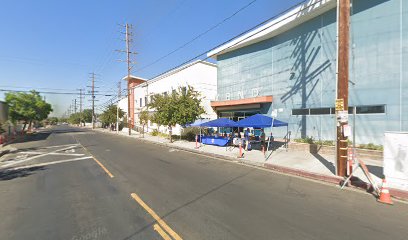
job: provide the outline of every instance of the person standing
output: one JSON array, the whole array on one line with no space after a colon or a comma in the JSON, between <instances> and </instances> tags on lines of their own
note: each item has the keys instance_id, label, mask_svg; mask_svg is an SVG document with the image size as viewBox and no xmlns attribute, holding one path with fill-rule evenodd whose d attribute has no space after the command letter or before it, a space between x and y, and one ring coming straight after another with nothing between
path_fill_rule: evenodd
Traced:
<instances>
[{"instance_id":1,"label":"person standing","mask_svg":"<svg viewBox=\"0 0 408 240\"><path fill-rule=\"evenodd\" d=\"M245 143L245 150L248 151L249 141L250 130L251 129L247 128L244 133Z\"/></svg>"},{"instance_id":2,"label":"person standing","mask_svg":"<svg viewBox=\"0 0 408 240\"><path fill-rule=\"evenodd\" d=\"M263 150L264 152L265 150L265 141L266 137L265 134L264 129L261 129L260 137L261 147Z\"/></svg>"}]
</instances>

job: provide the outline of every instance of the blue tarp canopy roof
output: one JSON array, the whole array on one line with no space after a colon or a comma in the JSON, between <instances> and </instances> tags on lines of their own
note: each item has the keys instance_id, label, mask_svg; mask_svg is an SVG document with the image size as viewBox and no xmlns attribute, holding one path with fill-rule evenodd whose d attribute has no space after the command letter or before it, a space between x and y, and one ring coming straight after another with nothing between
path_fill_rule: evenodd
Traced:
<instances>
[{"instance_id":1,"label":"blue tarp canopy roof","mask_svg":"<svg viewBox=\"0 0 408 240\"><path fill-rule=\"evenodd\" d=\"M211 120L208 119L198 119L192 123L185 125L188 127L200 127L201 125L202 124L207 122Z\"/></svg>"},{"instance_id":2,"label":"blue tarp canopy roof","mask_svg":"<svg viewBox=\"0 0 408 240\"><path fill-rule=\"evenodd\" d=\"M229 119L225 118L221 118L200 124L201 127L236 127L236 122L233 121Z\"/></svg>"},{"instance_id":3,"label":"blue tarp canopy roof","mask_svg":"<svg viewBox=\"0 0 408 240\"><path fill-rule=\"evenodd\" d=\"M236 127L245 127L262 128L266 128L271 127L273 120L273 127L277 127L288 126L288 123L280 121L276 119L271 118L271 117L260 114L256 114L256 115L251 116L237 122L236 123Z\"/></svg>"}]
</instances>

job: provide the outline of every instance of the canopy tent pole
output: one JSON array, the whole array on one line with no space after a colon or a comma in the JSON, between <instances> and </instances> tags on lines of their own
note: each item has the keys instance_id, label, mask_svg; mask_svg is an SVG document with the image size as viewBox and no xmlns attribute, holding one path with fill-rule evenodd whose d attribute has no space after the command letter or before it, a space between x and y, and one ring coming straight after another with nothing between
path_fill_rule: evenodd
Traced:
<instances>
[{"instance_id":1,"label":"canopy tent pole","mask_svg":"<svg viewBox=\"0 0 408 240\"><path fill-rule=\"evenodd\" d=\"M271 128L271 132L270 136L268 140L267 151L269 151L270 144L272 136L272 132L274 121L275 118L273 116L272 121Z\"/></svg>"}]
</instances>

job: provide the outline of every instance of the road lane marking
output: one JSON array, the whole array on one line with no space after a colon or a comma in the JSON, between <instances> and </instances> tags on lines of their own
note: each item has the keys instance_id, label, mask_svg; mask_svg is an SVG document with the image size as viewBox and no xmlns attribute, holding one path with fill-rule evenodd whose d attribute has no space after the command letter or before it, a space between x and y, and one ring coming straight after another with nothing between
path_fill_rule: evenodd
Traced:
<instances>
[{"instance_id":1,"label":"road lane marking","mask_svg":"<svg viewBox=\"0 0 408 240\"><path fill-rule=\"evenodd\" d=\"M94 157L92 155L92 157L97 164L107 173L110 178L113 178L114 177L112 173L111 175L111 172L100 162Z\"/></svg>"},{"instance_id":2,"label":"road lane marking","mask_svg":"<svg viewBox=\"0 0 408 240\"><path fill-rule=\"evenodd\" d=\"M154 230L158 232L161 237L165 240L172 240L168 235L158 224L154 224Z\"/></svg>"},{"instance_id":3,"label":"road lane marking","mask_svg":"<svg viewBox=\"0 0 408 240\"><path fill-rule=\"evenodd\" d=\"M131 193L131 197L148 212L157 222L166 232L176 240L182 240L182 238L167 225L151 208L135 193Z\"/></svg>"},{"instance_id":4,"label":"road lane marking","mask_svg":"<svg viewBox=\"0 0 408 240\"><path fill-rule=\"evenodd\" d=\"M70 156L83 156L86 154L72 153L64 153L54 152L56 153L51 153L47 155L53 155ZM48 152L40 152L32 151L28 151L26 152L20 152L17 154L27 154L32 155L45 154Z\"/></svg>"},{"instance_id":5,"label":"road lane marking","mask_svg":"<svg viewBox=\"0 0 408 240\"><path fill-rule=\"evenodd\" d=\"M92 155L90 151L86 148L74 137L73 137L76 141L86 152L90 154L96 163L107 173L110 178L113 178L114 177L112 173L99 161Z\"/></svg>"},{"instance_id":6,"label":"road lane marking","mask_svg":"<svg viewBox=\"0 0 408 240\"><path fill-rule=\"evenodd\" d=\"M37 167L52 165L62 163L78 161L88 159L94 158L91 156L86 156L88 157L84 157L71 159L62 160L50 162L36 164L21 166L22 167L17 167L7 170L16 170L28 168Z\"/></svg>"},{"instance_id":7,"label":"road lane marking","mask_svg":"<svg viewBox=\"0 0 408 240\"><path fill-rule=\"evenodd\" d=\"M46 153L38 155L28 158L25 159L17 162L14 162L1 166L1 168L7 167L18 164L24 162L28 161L45 156L50 155L53 153L60 152L58 151L63 151L69 149L70 149L77 146L78 145L73 145L75 146L70 146L62 149L58 149L51 152Z\"/></svg>"},{"instance_id":8,"label":"road lane marking","mask_svg":"<svg viewBox=\"0 0 408 240\"><path fill-rule=\"evenodd\" d=\"M53 148L59 147L72 146L76 146L79 144L66 144L64 145L57 145L44 147L40 147L40 149L44 149Z\"/></svg>"}]
</instances>

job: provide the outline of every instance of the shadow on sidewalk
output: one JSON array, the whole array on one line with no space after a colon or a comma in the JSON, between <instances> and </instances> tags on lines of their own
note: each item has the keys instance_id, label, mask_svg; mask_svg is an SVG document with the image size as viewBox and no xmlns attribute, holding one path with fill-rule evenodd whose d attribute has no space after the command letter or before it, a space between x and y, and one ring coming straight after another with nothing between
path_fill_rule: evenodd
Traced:
<instances>
[{"instance_id":1,"label":"shadow on sidewalk","mask_svg":"<svg viewBox=\"0 0 408 240\"><path fill-rule=\"evenodd\" d=\"M383 173L383 167L379 166L367 165L367 167L370 173L381 179L384 179L385 177Z\"/></svg>"},{"instance_id":2,"label":"shadow on sidewalk","mask_svg":"<svg viewBox=\"0 0 408 240\"><path fill-rule=\"evenodd\" d=\"M312 155L328 169L329 169L332 174L336 174L335 171L335 167L333 163L325 159L324 157L317 153L311 153Z\"/></svg>"}]
</instances>

